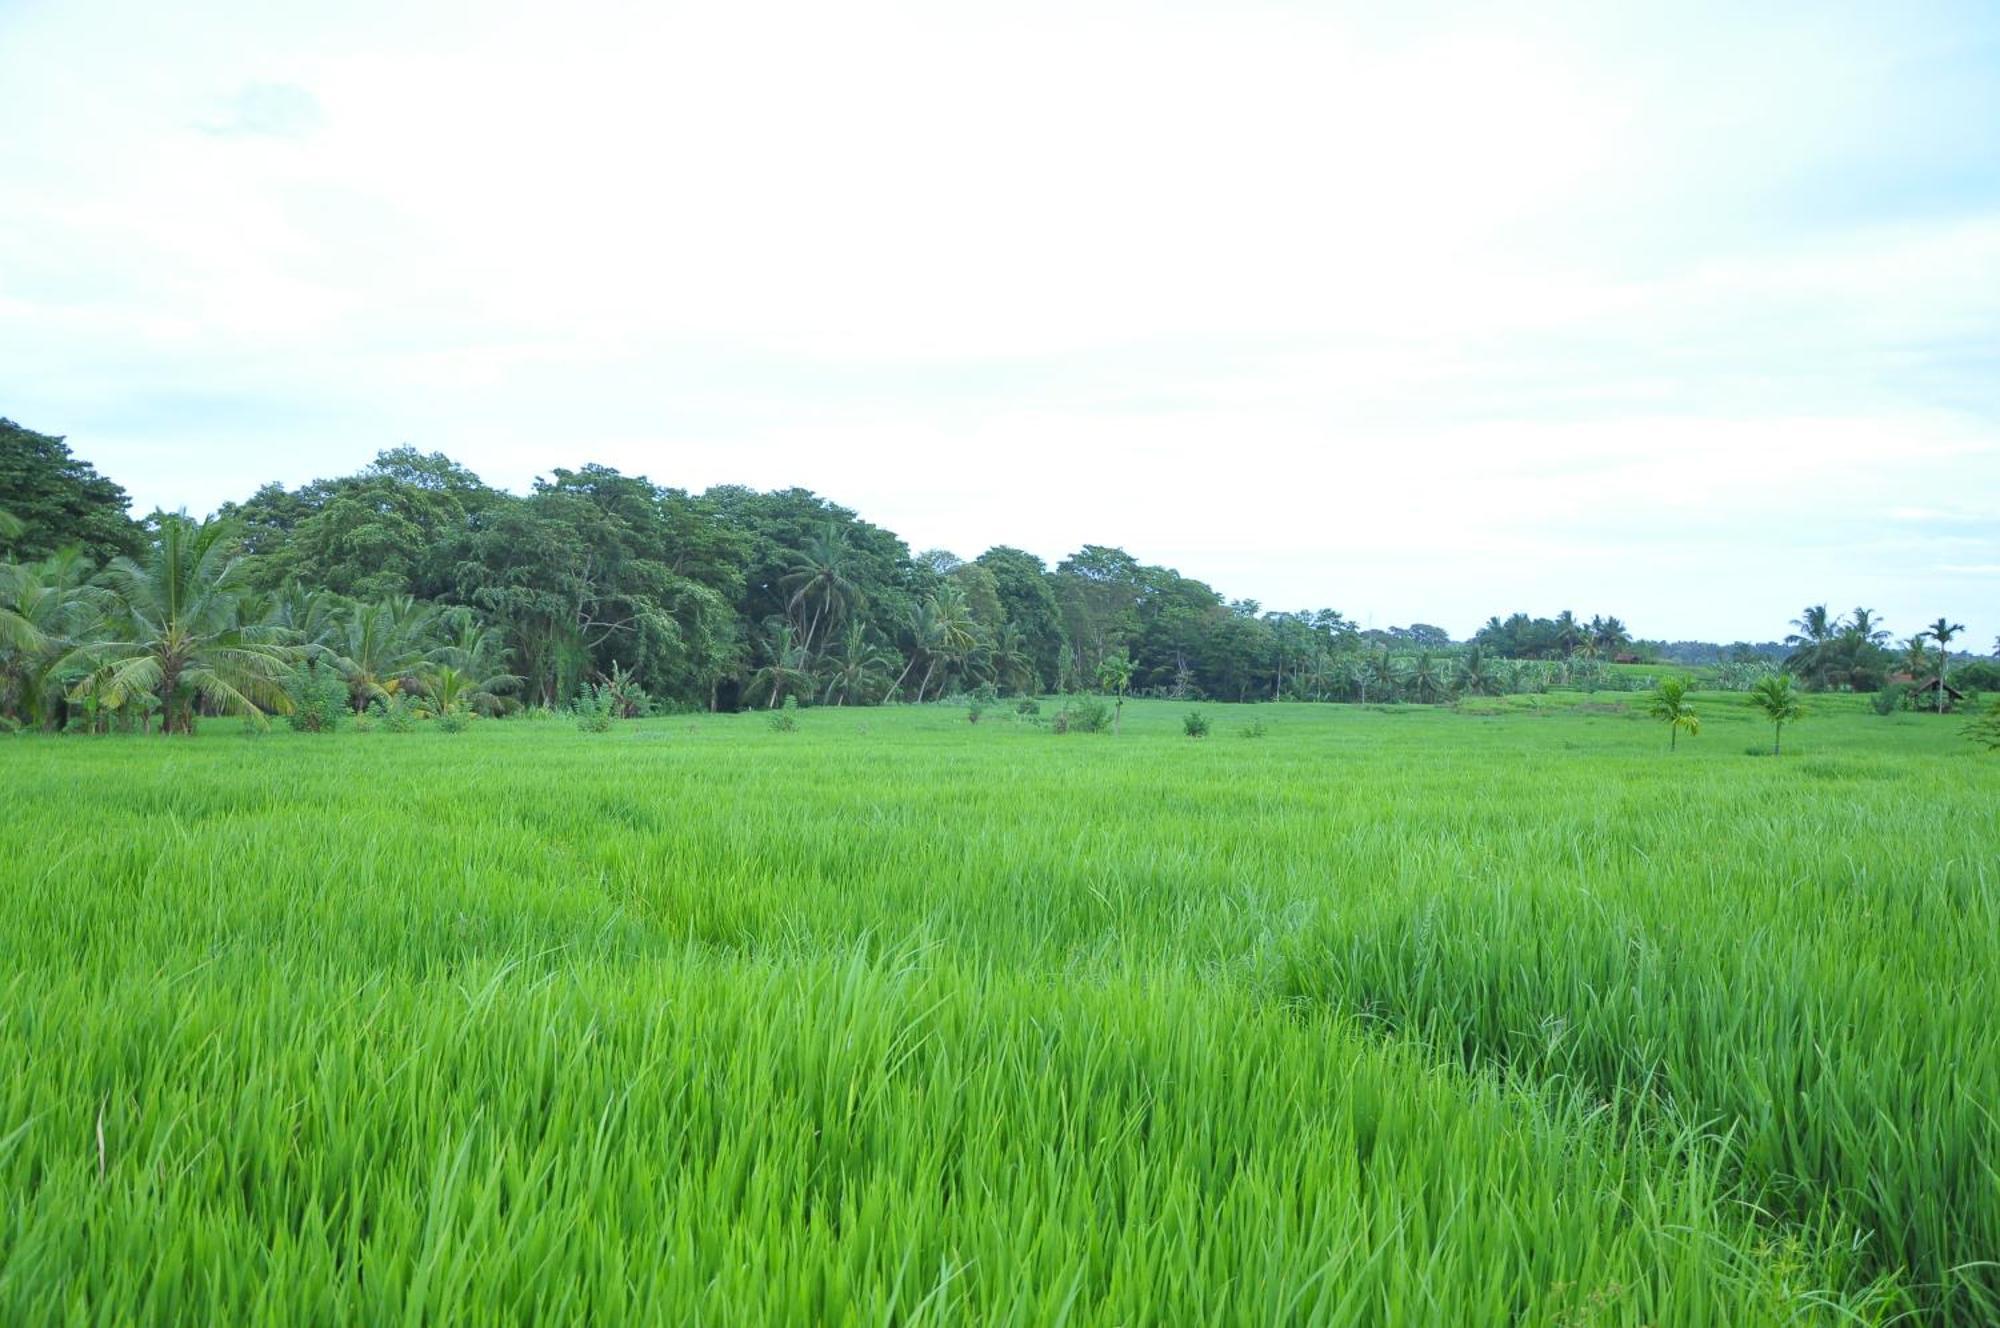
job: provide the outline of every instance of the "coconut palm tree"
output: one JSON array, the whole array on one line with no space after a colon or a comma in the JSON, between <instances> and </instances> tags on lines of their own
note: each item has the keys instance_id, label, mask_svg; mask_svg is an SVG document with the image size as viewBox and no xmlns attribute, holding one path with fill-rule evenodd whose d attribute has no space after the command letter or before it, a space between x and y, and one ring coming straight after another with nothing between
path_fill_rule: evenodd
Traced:
<instances>
[{"instance_id":1,"label":"coconut palm tree","mask_svg":"<svg viewBox=\"0 0 2000 1328\"><path fill-rule=\"evenodd\" d=\"M1612 656L1632 643L1628 628L1615 616L1607 616L1601 619L1593 617L1590 626L1592 643L1600 656Z\"/></svg>"},{"instance_id":2,"label":"coconut palm tree","mask_svg":"<svg viewBox=\"0 0 2000 1328\"><path fill-rule=\"evenodd\" d=\"M386 703L403 690L412 690L430 664L435 620L434 612L406 595L354 606L338 620L337 629L329 635L327 647L335 667L346 677L356 712L364 710L376 700Z\"/></svg>"},{"instance_id":3,"label":"coconut palm tree","mask_svg":"<svg viewBox=\"0 0 2000 1328\"><path fill-rule=\"evenodd\" d=\"M940 696L954 665L963 661L976 643L976 625L971 617L961 588L955 582L945 581L928 599L929 613L921 616L921 624L927 634L921 644L927 660L925 672L917 693L917 702L922 703L938 663L946 664L945 678L940 680Z\"/></svg>"},{"instance_id":4,"label":"coconut palm tree","mask_svg":"<svg viewBox=\"0 0 2000 1328\"><path fill-rule=\"evenodd\" d=\"M441 664L431 669L424 678L424 697L420 704L427 713L436 716L452 713L476 713L491 716L505 713L520 704L509 694L526 681L517 675L499 674L484 678L453 665Z\"/></svg>"},{"instance_id":5,"label":"coconut palm tree","mask_svg":"<svg viewBox=\"0 0 2000 1328\"><path fill-rule=\"evenodd\" d=\"M911 644L904 667L883 698L884 705L899 693L919 659L926 657L938 634L937 611L934 601L926 599L915 603L906 626L906 635Z\"/></svg>"},{"instance_id":6,"label":"coconut palm tree","mask_svg":"<svg viewBox=\"0 0 2000 1328\"><path fill-rule=\"evenodd\" d=\"M794 627L789 623L779 623L773 643L770 662L754 673L745 691L746 699L761 695L768 695L768 708L775 709L787 695L803 695L810 699L813 683L806 650L796 637Z\"/></svg>"},{"instance_id":7,"label":"coconut palm tree","mask_svg":"<svg viewBox=\"0 0 2000 1328\"><path fill-rule=\"evenodd\" d=\"M108 565L103 579L118 600L105 639L78 644L65 659L90 674L75 692L116 708L132 697L150 693L161 703L163 734L193 734L197 710L204 705L225 713L238 713L263 726L266 711L289 708L281 683L296 658L282 627L240 621L236 602L248 565L238 550L234 524L215 518L198 524L182 515L163 518L154 544L144 562L121 556Z\"/></svg>"},{"instance_id":8,"label":"coconut palm tree","mask_svg":"<svg viewBox=\"0 0 2000 1328\"><path fill-rule=\"evenodd\" d=\"M1556 642L1565 658L1573 654L1586 639L1586 632L1571 610L1565 609L1560 612L1554 622Z\"/></svg>"},{"instance_id":9,"label":"coconut palm tree","mask_svg":"<svg viewBox=\"0 0 2000 1328\"><path fill-rule=\"evenodd\" d=\"M1377 654L1370 659L1367 669L1367 682L1375 688L1380 701L1391 702L1395 700L1403 677L1398 670L1387 646L1383 646Z\"/></svg>"},{"instance_id":10,"label":"coconut palm tree","mask_svg":"<svg viewBox=\"0 0 2000 1328\"><path fill-rule=\"evenodd\" d=\"M1692 736L1699 734L1700 722L1688 697L1689 688L1686 679L1678 676L1670 676L1662 680L1649 699L1648 714L1668 724L1670 731L1670 751L1676 749L1679 732L1686 731Z\"/></svg>"},{"instance_id":11,"label":"coconut palm tree","mask_svg":"<svg viewBox=\"0 0 2000 1328\"><path fill-rule=\"evenodd\" d=\"M1937 712L1942 715L1946 706L1948 673L1950 652L1949 645L1958 633L1965 630L1964 625L1951 623L1943 615L1925 629L1927 635L1939 644L1937 699Z\"/></svg>"},{"instance_id":12,"label":"coconut palm tree","mask_svg":"<svg viewBox=\"0 0 2000 1328\"><path fill-rule=\"evenodd\" d=\"M1780 745L1783 725L1803 718L1803 706L1790 674L1779 673L1764 677L1752 686L1750 693L1751 702L1774 724L1774 755L1782 754Z\"/></svg>"},{"instance_id":13,"label":"coconut palm tree","mask_svg":"<svg viewBox=\"0 0 2000 1328\"><path fill-rule=\"evenodd\" d=\"M830 673L822 702L843 706L853 699L872 693L886 671L891 656L873 641L871 630L863 622L851 620L843 637L840 660Z\"/></svg>"},{"instance_id":14,"label":"coconut palm tree","mask_svg":"<svg viewBox=\"0 0 2000 1328\"><path fill-rule=\"evenodd\" d=\"M822 621L829 627L859 599L860 590L846 572L850 553L839 527L829 523L821 533L808 538L781 579L781 587L791 593L787 610L803 623L804 633L801 645L809 654ZM810 605L810 618L804 615Z\"/></svg>"},{"instance_id":15,"label":"coconut palm tree","mask_svg":"<svg viewBox=\"0 0 2000 1328\"><path fill-rule=\"evenodd\" d=\"M1001 626L987 647L987 663L992 672L995 685L1005 692L1029 693L1039 689L1039 680L1023 634L1017 625L1007 622Z\"/></svg>"},{"instance_id":16,"label":"coconut palm tree","mask_svg":"<svg viewBox=\"0 0 2000 1328\"><path fill-rule=\"evenodd\" d=\"M1864 607L1856 607L1848 617L1848 629L1861 640L1873 646L1883 646L1890 638L1890 633L1882 624L1874 610Z\"/></svg>"},{"instance_id":17,"label":"coconut palm tree","mask_svg":"<svg viewBox=\"0 0 2000 1328\"><path fill-rule=\"evenodd\" d=\"M1456 685L1463 694L1478 696L1494 695L1498 690L1500 682L1478 646L1469 647L1458 663Z\"/></svg>"},{"instance_id":18,"label":"coconut palm tree","mask_svg":"<svg viewBox=\"0 0 2000 1328\"><path fill-rule=\"evenodd\" d=\"M67 684L76 680L77 669L62 670L56 666L80 643L93 635L114 603L108 592L90 583L94 567L75 547L59 552L37 564L18 565L0 564L0 714L10 714L29 726L49 726L60 719L60 703Z\"/></svg>"},{"instance_id":19,"label":"coconut palm tree","mask_svg":"<svg viewBox=\"0 0 2000 1328\"><path fill-rule=\"evenodd\" d=\"M1797 631L1785 638L1785 644L1796 647L1785 663L1785 667L1805 678L1810 686L1822 689L1826 684L1825 670L1828 648L1842 627L1841 619L1831 615L1824 604L1806 606L1791 624Z\"/></svg>"},{"instance_id":20,"label":"coconut palm tree","mask_svg":"<svg viewBox=\"0 0 2000 1328\"><path fill-rule=\"evenodd\" d=\"M1409 672L1408 681L1414 695L1419 702L1425 704L1436 704L1446 696L1447 686L1444 677L1430 652L1424 651L1417 656Z\"/></svg>"}]
</instances>

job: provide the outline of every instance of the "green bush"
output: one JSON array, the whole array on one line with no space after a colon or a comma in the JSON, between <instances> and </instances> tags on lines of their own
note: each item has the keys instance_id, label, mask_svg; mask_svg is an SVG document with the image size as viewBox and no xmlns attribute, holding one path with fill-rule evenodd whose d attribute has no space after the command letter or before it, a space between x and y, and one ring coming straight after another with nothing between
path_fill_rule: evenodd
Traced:
<instances>
[{"instance_id":1,"label":"green bush","mask_svg":"<svg viewBox=\"0 0 2000 1328\"><path fill-rule=\"evenodd\" d=\"M1874 693L1871 702L1874 712L1879 715L1890 715L1907 707L1910 689L1905 683L1891 683Z\"/></svg>"},{"instance_id":2,"label":"green bush","mask_svg":"<svg viewBox=\"0 0 2000 1328\"><path fill-rule=\"evenodd\" d=\"M1183 721L1184 734L1188 737L1194 739L1206 738L1210 732L1210 722L1198 709L1188 712Z\"/></svg>"},{"instance_id":3,"label":"green bush","mask_svg":"<svg viewBox=\"0 0 2000 1328\"><path fill-rule=\"evenodd\" d=\"M440 712L435 716L437 728L441 732L451 734L461 734L472 725L474 715L465 707L451 707Z\"/></svg>"},{"instance_id":4,"label":"green bush","mask_svg":"<svg viewBox=\"0 0 2000 1328\"><path fill-rule=\"evenodd\" d=\"M414 731L418 718L417 710L406 696L399 693L389 697L386 703L380 700L372 703L370 710L379 726L386 732L402 734Z\"/></svg>"},{"instance_id":5,"label":"green bush","mask_svg":"<svg viewBox=\"0 0 2000 1328\"><path fill-rule=\"evenodd\" d=\"M586 685L576 704L575 711L578 730L585 733L600 734L611 731L619 703L610 686L606 685Z\"/></svg>"},{"instance_id":6,"label":"green bush","mask_svg":"<svg viewBox=\"0 0 2000 1328\"><path fill-rule=\"evenodd\" d=\"M1098 697L1086 694L1070 698L1056 718L1055 732L1101 733L1109 730L1112 716L1110 704Z\"/></svg>"},{"instance_id":7,"label":"green bush","mask_svg":"<svg viewBox=\"0 0 2000 1328\"><path fill-rule=\"evenodd\" d=\"M979 723L985 708L984 704L975 699L967 707L966 717L968 722L975 725Z\"/></svg>"},{"instance_id":8,"label":"green bush","mask_svg":"<svg viewBox=\"0 0 2000 1328\"><path fill-rule=\"evenodd\" d=\"M1262 720L1254 720L1241 728L1240 735L1246 739L1260 739L1266 736L1267 729Z\"/></svg>"},{"instance_id":9,"label":"green bush","mask_svg":"<svg viewBox=\"0 0 2000 1328\"><path fill-rule=\"evenodd\" d=\"M1028 717L1037 716L1042 712L1038 699L1031 697L1021 698L1014 708L1017 715Z\"/></svg>"},{"instance_id":10,"label":"green bush","mask_svg":"<svg viewBox=\"0 0 2000 1328\"><path fill-rule=\"evenodd\" d=\"M2000 700L1996 700L1975 716L1964 728L1964 734L1990 751L2000 752Z\"/></svg>"},{"instance_id":11,"label":"green bush","mask_svg":"<svg viewBox=\"0 0 2000 1328\"><path fill-rule=\"evenodd\" d=\"M286 721L295 732L332 733L349 713L349 695L346 683L331 669L320 664L310 662L291 673L285 682L284 689L292 707Z\"/></svg>"}]
</instances>

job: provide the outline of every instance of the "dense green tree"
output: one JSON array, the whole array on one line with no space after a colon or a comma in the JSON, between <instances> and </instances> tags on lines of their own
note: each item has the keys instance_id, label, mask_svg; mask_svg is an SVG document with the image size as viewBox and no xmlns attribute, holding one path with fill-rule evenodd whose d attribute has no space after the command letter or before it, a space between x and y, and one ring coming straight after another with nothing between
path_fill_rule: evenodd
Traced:
<instances>
[{"instance_id":1,"label":"dense green tree","mask_svg":"<svg viewBox=\"0 0 2000 1328\"><path fill-rule=\"evenodd\" d=\"M73 456L64 438L31 431L8 419L0 418L0 508L8 517L0 539L12 560L34 562L72 545L80 547L88 560L101 565L113 557L137 555L145 545L144 531L128 516L129 497L121 486L99 474L92 465Z\"/></svg>"},{"instance_id":2,"label":"dense green tree","mask_svg":"<svg viewBox=\"0 0 2000 1328\"><path fill-rule=\"evenodd\" d=\"M1019 646L1031 663L1034 679L1026 690L1043 691L1058 688L1067 644L1062 613L1057 601L1054 580L1042 560L1017 548L995 545L975 561L989 573L1005 619L1019 634Z\"/></svg>"},{"instance_id":3,"label":"dense green tree","mask_svg":"<svg viewBox=\"0 0 2000 1328\"><path fill-rule=\"evenodd\" d=\"M98 630L116 603L108 592L90 583L96 569L74 544L40 562L31 564L0 564L0 720L39 727L54 727L62 721L66 688L79 677L79 669L63 667L69 654Z\"/></svg>"},{"instance_id":4,"label":"dense green tree","mask_svg":"<svg viewBox=\"0 0 2000 1328\"><path fill-rule=\"evenodd\" d=\"M1057 565L1055 593L1072 656L1070 666L1077 679L1095 679L1099 665L1108 655L1123 650L1137 632L1140 564L1124 550L1090 544Z\"/></svg>"},{"instance_id":5,"label":"dense green tree","mask_svg":"<svg viewBox=\"0 0 2000 1328\"><path fill-rule=\"evenodd\" d=\"M78 689L99 703L115 709L142 695L158 700L164 734L192 734L200 707L244 715L261 724L265 713L288 705L281 684L295 659L279 627L242 623L236 611L236 599L246 585L248 566L236 541L233 523L217 519L198 524L183 517L169 517L142 561L120 556L106 569L106 582L119 600L104 639L82 642L71 651L67 661L88 673Z\"/></svg>"}]
</instances>

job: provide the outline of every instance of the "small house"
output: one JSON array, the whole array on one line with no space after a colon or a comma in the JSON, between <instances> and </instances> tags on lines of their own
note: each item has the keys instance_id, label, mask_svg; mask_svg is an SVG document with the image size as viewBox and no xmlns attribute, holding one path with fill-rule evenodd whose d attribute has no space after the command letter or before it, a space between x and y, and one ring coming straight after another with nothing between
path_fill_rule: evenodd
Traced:
<instances>
[{"instance_id":1,"label":"small house","mask_svg":"<svg viewBox=\"0 0 2000 1328\"><path fill-rule=\"evenodd\" d=\"M1907 672L1899 672L1890 676L1889 683L1906 687L1921 708L1936 708L1940 686L1942 686L1945 698L1945 709L1964 701L1964 693L1946 683L1937 675L1919 679Z\"/></svg>"}]
</instances>

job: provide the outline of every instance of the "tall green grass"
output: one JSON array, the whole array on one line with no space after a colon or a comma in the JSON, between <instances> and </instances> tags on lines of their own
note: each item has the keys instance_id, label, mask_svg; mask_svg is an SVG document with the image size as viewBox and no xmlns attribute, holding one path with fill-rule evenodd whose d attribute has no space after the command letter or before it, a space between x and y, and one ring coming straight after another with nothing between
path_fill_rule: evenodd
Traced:
<instances>
[{"instance_id":1,"label":"tall green grass","mask_svg":"<svg viewBox=\"0 0 2000 1328\"><path fill-rule=\"evenodd\" d=\"M1736 1324L1986 1320L1999 1189L1993 1172L1996 764L1955 752L1952 726L1822 712L1783 761L1744 756L1759 727L1718 699L1672 761L1650 723L1553 701L1506 715L1260 706L1269 737L1185 740L1176 706L1129 706L1124 738L1073 736L938 711L806 712L789 735L750 716L652 721L595 737L552 726L482 724L469 734L0 742L0 1190L0 1321Z\"/></svg>"}]
</instances>

